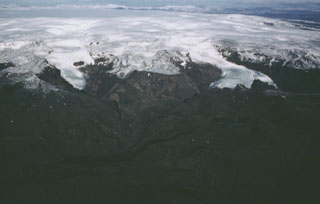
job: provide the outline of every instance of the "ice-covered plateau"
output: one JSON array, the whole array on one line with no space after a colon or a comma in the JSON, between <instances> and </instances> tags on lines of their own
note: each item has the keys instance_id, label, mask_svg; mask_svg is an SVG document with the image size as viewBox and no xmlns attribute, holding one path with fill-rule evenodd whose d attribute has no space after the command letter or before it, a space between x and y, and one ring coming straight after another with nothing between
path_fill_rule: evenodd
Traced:
<instances>
[{"instance_id":1,"label":"ice-covered plateau","mask_svg":"<svg viewBox=\"0 0 320 204\"><path fill-rule=\"evenodd\" d=\"M179 13L171 13L167 15L160 13L153 13L145 16L129 16L121 17L113 16L102 18L13 18L0 19L0 63L6 63L10 62L15 65L0 71L0 75L5 76L17 82L23 82L28 88L36 88L41 81L37 76L47 65L52 65L61 71L61 76L77 89L83 89L86 84L85 76L74 62L83 62L83 66L94 64L96 59L106 59L102 63L107 65L112 63L113 69L109 72L115 74L121 78L126 78L133 70L169 74L179 74L181 67L188 69L188 61L200 63L209 63L222 70L222 79L212 82L211 86L222 88L234 88L238 83L250 88L253 81L257 79L272 85L273 81L264 74L227 61L223 56L228 54L226 50L238 51L242 60L270 63L281 60L287 63L292 61L292 68L303 69L319 68L320 60L320 40L319 29L304 29L292 23L275 19L242 15Z\"/></svg>"}]
</instances>

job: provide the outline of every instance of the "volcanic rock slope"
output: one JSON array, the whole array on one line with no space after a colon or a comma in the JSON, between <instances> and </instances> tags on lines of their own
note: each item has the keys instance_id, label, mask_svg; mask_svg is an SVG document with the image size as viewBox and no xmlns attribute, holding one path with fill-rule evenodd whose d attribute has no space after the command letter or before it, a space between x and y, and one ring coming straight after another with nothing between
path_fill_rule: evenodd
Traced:
<instances>
[{"instance_id":1,"label":"volcanic rock slope","mask_svg":"<svg viewBox=\"0 0 320 204\"><path fill-rule=\"evenodd\" d=\"M113 67L96 64L81 68L86 77L87 85L83 91L74 88L60 76L60 71L53 67L47 67L38 76L43 82L38 90L28 90L20 83L12 84L3 75L0 81L0 131L0 203L151 203L316 203L319 166L319 137L320 101L319 92L314 91L319 87L310 86L310 90L286 90L286 86L279 83L278 89L255 80L250 90L240 84L234 89L209 89L210 83L221 78L221 71L212 65L189 62L188 69L180 69L181 74L171 75L135 71L123 80L109 72ZM1 64L1 70L14 65Z\"/></svg>"}]
</instances>

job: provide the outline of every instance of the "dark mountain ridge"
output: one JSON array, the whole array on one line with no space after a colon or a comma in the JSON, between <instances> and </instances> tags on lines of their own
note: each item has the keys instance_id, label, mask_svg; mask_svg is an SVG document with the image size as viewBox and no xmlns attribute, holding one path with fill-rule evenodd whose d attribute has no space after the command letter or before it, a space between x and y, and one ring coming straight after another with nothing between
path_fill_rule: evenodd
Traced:
<instances>
[{"instance_id":1,"label":"dark mountain ridge","mask_svg":"<svg viewBox=\"0 0 320 204\"><path fill-rule=\"evenodd\" d=\"M75 89L60 76L60 71L51 66L47 68L37 77L55 87L55 91L27 90L21 83L15 84L0 83L1 104L0 109L1 134L0 139L0 159L2 168L0 170L0 203L128 203L299 203L303 202L316 203L315 186L318 182L319 158L318 122L320 118L320 95L299 95L279 83L280 88L292 94L286 94L259 81L255 81L250 90L240 85L233 89L208 89L210 83L221 77L221 71L212 65L191 63L191 69L181 70L181 74L171 76L153 73L135 71L124 80L105 72L113 68L109 66L92 65L81 68L86 75L87 87L81 91Z\"/></svg>"}]
</instances>

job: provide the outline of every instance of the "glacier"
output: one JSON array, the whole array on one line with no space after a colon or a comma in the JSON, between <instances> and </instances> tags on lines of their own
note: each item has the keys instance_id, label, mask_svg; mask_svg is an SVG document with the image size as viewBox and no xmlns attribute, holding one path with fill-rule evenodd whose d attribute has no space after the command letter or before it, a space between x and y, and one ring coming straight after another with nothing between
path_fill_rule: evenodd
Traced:
<instances>
[{"instance_id":1,"label":"glacier","mask_svg":"<svg viewBox=\"0 0 320 204\"><path fill-rule=\"evenodd\" d=\"M48 64L60 69L62 77L78 89L83 89L86 84L85 76L79 67L73 64L80 61L87 65L94 64L95 59L104 58L106 63L113 64L113 68L110 72L122 78L128 77L134 70L167 74L179 74L180 68L174 62L181 62L181 66L186 69L187 62L191 60L198 63L209 63L222 70L223 78L212 83L211 87L226 88L235 88L238 83L250 88L254 80L258 79L271 85L276 86L267 75L227 61L219 50L221 47L237 50L244 60L259 61L265 60L262 56L266 56L272 60L279 60L290 61L304 58L303 69L317 68L320 63L320 48L316 42L320 42L319 28L305 29L294 23L271 18L234 14L218 14L188 13L161 11L126 11L104 8L100 11L106 12L103 17L57 17L0 18L0 63L12 62L15 66L2 70L0 74L18 82L22 82L28 87L37 87L40 80L36 77ZM127 15L122 15L124 11Z\"/></svg>"}]
</instances>

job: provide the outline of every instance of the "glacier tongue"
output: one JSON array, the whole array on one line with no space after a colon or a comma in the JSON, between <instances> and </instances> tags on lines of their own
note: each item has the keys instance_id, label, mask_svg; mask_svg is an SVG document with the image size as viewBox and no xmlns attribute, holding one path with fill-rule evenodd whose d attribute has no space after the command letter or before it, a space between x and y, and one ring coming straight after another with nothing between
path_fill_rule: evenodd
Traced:
<instances>
[{"instance_id":1,"label":"glacier tongue","mask_svg":"<svg viewBox=\"0 0 320 204\"><path fill-rule=\"evenodd\" d=\"M303 30L290 23L277 20L258 17L238 15L221 15L172 13L165 15L158 13L146 12L144 16L133 16L119 17L113 16L102 18L38 18L16 19L0 19L0 63L11 62L17 65L2 71L2 73L20 73L14 79L36 87L39 80L35 75L43 70L45 66L52 65L61 70L61 75L76 88L83 89L86 83L84 75L74 63L81 61L85 65L93 64L96 58L104 58L114 65L110 72L124 78L134 70L170 74L179 74L180 68L186 68L187 62L191 60L198 63L209 63L218 67L223 71L223 78L211 84L219 88L234 88L238 83L250 88L255 78L272 85L272 80L267 76L256 71L250 70L243 66L237 65L225 60L218 50L217 45L235 48L241 50L246 50L244 58L253 60L260 60L249 52L263 53L268 56L290 60L283 50L296 50L295 54L306 53L304 62L319 65L320 48L311 42L320 41L319 30ZM272 48L266 46L266 44L271 44Z\"/></svg>"}]
</instances>

